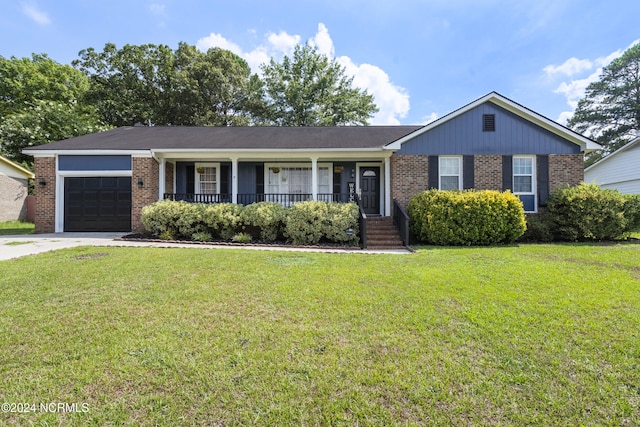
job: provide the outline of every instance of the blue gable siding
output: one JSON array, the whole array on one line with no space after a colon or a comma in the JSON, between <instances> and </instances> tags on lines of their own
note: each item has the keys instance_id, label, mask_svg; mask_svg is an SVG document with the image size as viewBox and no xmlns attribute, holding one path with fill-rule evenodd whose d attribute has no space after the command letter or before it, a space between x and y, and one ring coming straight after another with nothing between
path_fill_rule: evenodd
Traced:
<instances>
[{"instance_id":1,"label":"blue gable siding","mask_svg":"<svg viewBox=\"0 0 640 427\"><path fill-rule=\"evenodd\" d=\"M397 154L450 155L465 155L498 154L510 155L519 154L567 154L580 153L580 147L490 102L487 102L430 130L403 144ZM495 114L495 132L482 132L483 114Z\"/></svg>"},{"instance_id":2,"label":"blue gable siding","mask_svg":"<svg viewBox=\"0 0 640 427\"><path fill-rule=\"evenodd\" d=\"M127 155L60 155L58 158L58 169L61 171L130 171L132 168L131 156Z\"/></svg>"}]
</instances>

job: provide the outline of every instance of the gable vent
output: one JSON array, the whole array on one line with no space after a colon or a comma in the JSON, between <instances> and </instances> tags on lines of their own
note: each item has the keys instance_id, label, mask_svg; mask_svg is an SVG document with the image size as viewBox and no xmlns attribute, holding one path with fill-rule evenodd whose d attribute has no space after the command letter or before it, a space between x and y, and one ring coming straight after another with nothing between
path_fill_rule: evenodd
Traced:
<instances>
[{"instance_id":1,"label":"gable vent","mask_svg":"<svg viewBox=\"0 0 640 427\"><path fill-rule=\"evenodd\" d=\"M495 132L495 114L483 114L483 132Z\"/></svg>"}]
</instances>

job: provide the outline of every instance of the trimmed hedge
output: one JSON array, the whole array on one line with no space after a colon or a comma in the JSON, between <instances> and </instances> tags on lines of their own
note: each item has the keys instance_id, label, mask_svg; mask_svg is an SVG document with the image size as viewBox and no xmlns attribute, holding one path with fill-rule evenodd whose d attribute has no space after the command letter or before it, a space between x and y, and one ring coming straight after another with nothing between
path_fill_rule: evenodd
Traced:
<instances>
[{"instance_id":1,"label":"trimmed hedge","mask_svg":"<svg viewBox=\"0 0 640 427\"><path fill-rule=\"evenodd\" d=\"M275 241L284 237L292 244L316 244L322 241L342 243L347 243L352 239L358 242L358 207L352 203L345 204L316 201L300 202L288 208L276 203L263 202L244 206L229 203L211 204L202 204L163 200L144 207L142 211L142 221L147 231L163 239L181 239L201 241L218 240L236 240L249 241L255 236L264 241ZM347 234L348 229L353 229L353 237Z\"/></svg>"},{"instance_id":2,"label":"trimmed hedge","mask_svg":"<svg viewBox=\"0 0 640 427\"><path fill-rule=\"evenodd\" d=\"M357 236L358 228L358 206L352 203L341 204L318 201L306 201L294 204L288 211L284 223L284 234L292 244L316 244L323 240L335 242L348 242L352 237L347 234L347 229L353 229L353 236Z\"/></svg>"},{"instance_id":3,"label":"trimmed hedge","mask_svg":"<svg viewBox=\"0 0 640 427\"><path fill-rule=\"evenodd\" d=\"M637 230L640 226L640 195L626 196L615 190L601 189L597 184L582 184L578 186L561 188L553 192L548 199L548 211L545 215L549 216L553 226L553 232L555 240L572 241L596 241L616 239L624 236L627 232Z\"/></svg>"},{"instance_id":4,"label":"trimmed hedge","mask_svg":"<svg viewBox=\"0 0 640 427\"><path fill-rule=\"evenodd\" d=\"M282 204L271 202L260 202L245 206L241 214L241 218L243 223L249 230L253 230L252 235L266 241L274 241L282 236L287 209Z\"/></svg>"},{"instance_id":5,"label":"trimmed hedge","mask_svg":"<svg viewBox=\"0 0 640 427\"><path fill-rule=\"evenodd\" d=\"M526 225L523 207L521 201L510 192L486 191L451 191L429 190L411 197L408 207L411 231L422 242L438 245L493 245L513 242L525 232Z\"/></svg>"}]
</instances>

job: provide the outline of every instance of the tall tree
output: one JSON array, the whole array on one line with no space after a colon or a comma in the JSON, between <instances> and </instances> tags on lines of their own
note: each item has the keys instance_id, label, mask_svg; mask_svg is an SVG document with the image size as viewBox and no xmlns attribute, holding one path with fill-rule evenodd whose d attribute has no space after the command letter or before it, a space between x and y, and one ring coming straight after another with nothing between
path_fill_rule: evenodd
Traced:
<instances>
[{"instance_id":1,"label":"tall tree","mask_svg":"<svg viewBox=\"0 0 640 427\"><path fill-rule=\"evenodd\" d=\"M604 68L599 80L588 85L585 93L585 97L579 101L578 106L573 116L568 122L569 127L594 139L603 146L603 151L590 158L587 162L592 163L604 155L608 154L629 142L634 136L633 130L640 130L640 44L636 44Z\"/></svg>"},{"instance_id":2,"label":"tall tree","mask_svg":"<svg viewBox=\"0 0 640 427\"><path fill-rule=\"evenodd\" d=\"M378 111L373 96L366 91L353 86L353 79L346 76L345 69L334 60L330 60L311 45L297 45L292 57L285 56L280 64L273 59L267 64L262 66L266 107L265 120L268 124L283 126L325 126L348 125L366 125L373 114Z\"/></svg>"},{"instance_id":3,"label":"tall tree","mask_svg":"<svg viewBox=\"0 0 640 427\"><path fill-rule=\"evenodd\" d=\"M253 89L250 68L244 60L229 51L218 49L201 52L186 43L181 43L175 52L165 45L126 45L120 49L108 42L101 53L92 48L81 51L80 56L73 64L89 76L91 87L89 97L96 105L104 120L114 126L134 125L138 123L160 125L245 125L251 123L255 106L248 101L256 98L250 93Z\"/></svg>"},{"instance_id":4,"label":"tall tree","mask_svg":"<svg viewBox=\"0 0 640 427\"><path fill-rule=\"evenodd\" d=\"M30 157L21 154L23 148L81 135L105 129L93 107L82 102L89 85L87 77L69 65L62 65L44 55L33 54L31 58L4 58L0 56L0 151L9 158L16 161L33 161Z\"/></svg>"}]
</instances>

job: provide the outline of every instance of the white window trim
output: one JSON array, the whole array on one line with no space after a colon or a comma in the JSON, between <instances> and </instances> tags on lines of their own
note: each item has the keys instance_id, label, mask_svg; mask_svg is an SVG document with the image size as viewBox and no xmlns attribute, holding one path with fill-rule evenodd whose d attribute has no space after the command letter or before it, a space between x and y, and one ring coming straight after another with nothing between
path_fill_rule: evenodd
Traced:
<instances>
[{"instance_id":1,"label":"white window trim","mask_svg":"<svg viewBox=\"0 0 640 427\"><path fill-rule=\"evenodd\" d=\"M281 170L287 168L302 168L312 170L312 163L298 162L296 163L264 163L264 179L265 193L269 193L265 190L269 187L268 181L269 179L269 170L273 168L280 168ZM319 173L320 168L328 168L329 172L329 188L333 190L333 163L329 163L325 162L322 163L318 162L317 165L317 169L316 173ZM320 183L318 181L316 192L319 194ZM278 194L289 194L287 193L275 193Z\"/></svg>"},{"instance_id":2,"label":"white window trim","mask_svg":"<svg viewBox=\"0 0 640 427\"><path fill-rule=\"evenodd\" d=\"M438 189L442 189L442 176L458 176L458 191L463 189L463 156L438 156ZM457 175L444 175L442 172L442 159L450 159L454 158L458 160L459 174Z\"/></svg>"},{"instance_id":3,"label":"white window trim","mask_svg":"<svg viewBox=\"0 0 640 427\"><path fill-rule=\"evenodd\" d=\"M537 213L538 209L537 190L537 172L536 155L513 155L512 158L512 188L514 189L513 194L518 195L523 195L534 196L534 207L533 211L524 211L530 213ZM515 192L515 176L531 176L532 182L531 186L532 190L531 192ZM532 171L531 175L527 174L516 174L515 171L514 164L516 159L522 159L524 158L532 160Z\"/></svg>"},{"instance_id":4,"label":"white window trim","mask_svg":"<svg viewBox=\"0 0 640 427\"><path fill-rule=\"evenodd\" d=\"M199 186L199 175L200 175L197 171L197 167L216 167L216 189L214 194L220 194L220 163L206 162L195 162L194 173L195 177L194 178L195 186L194 191L198 194Z\"/></svg>"}]
</instances>

